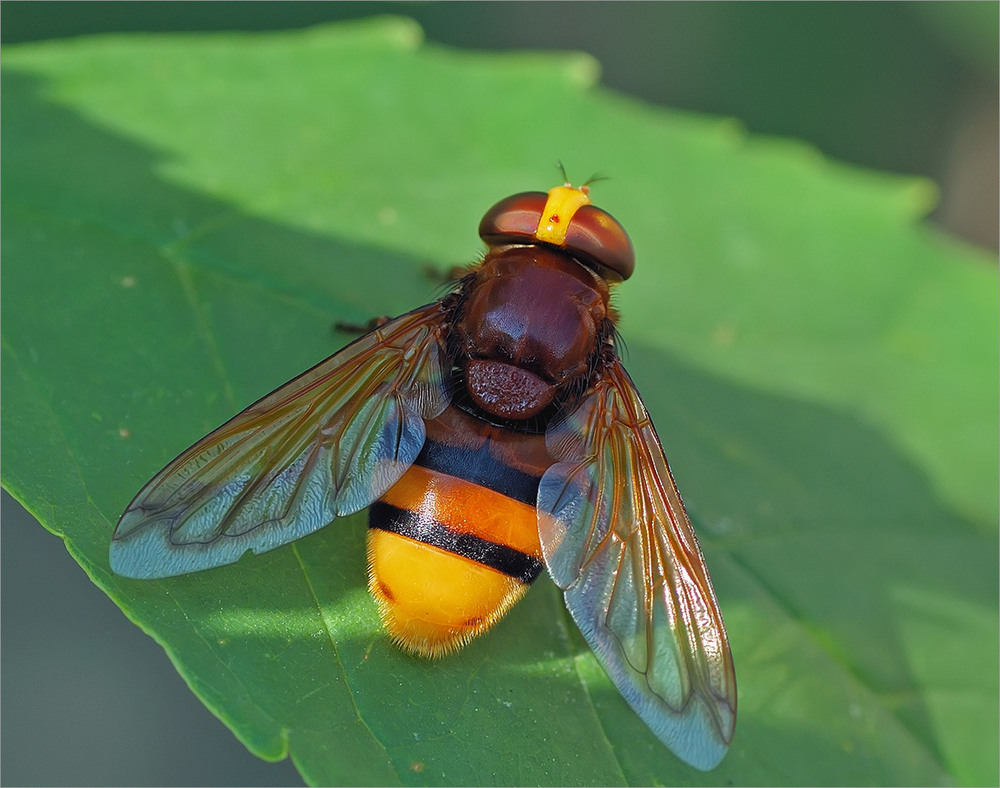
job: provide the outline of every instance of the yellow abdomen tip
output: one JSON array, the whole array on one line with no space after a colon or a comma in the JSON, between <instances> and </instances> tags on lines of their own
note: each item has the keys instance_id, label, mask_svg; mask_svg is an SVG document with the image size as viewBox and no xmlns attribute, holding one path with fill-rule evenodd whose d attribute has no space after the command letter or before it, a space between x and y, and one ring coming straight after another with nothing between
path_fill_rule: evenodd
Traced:
<instances>
[{"instance_id":1,"label":"yellow abdomen tip","mask_svg":"<svg viewBox=\"0 0 1000 788\"><path fill-rule=\"evenodd\" d=\"M526 591L529 586L517 579L448 551L387 531L369 529L368 540L369 567L369 588L376 601L385 628L396 643L405 650L426 657L437 657L458 648L493 625Z\"/></svg>"}]
</instances>

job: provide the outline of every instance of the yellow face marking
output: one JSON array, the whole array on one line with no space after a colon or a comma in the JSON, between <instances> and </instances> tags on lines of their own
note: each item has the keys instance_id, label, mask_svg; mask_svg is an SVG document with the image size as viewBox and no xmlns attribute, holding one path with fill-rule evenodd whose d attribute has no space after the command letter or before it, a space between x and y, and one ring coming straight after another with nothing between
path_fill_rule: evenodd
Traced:
<instances>
[{"instance_id":1,"label":"yellow face marking","mask_svg":"<svg viewBox=\"0 0 1000 788\"><path fill-rule=\"evenodd\" d=\"M536 238L540 241L560 246L564 244L569 224L574 214L582 207L591 203L585 191L571 186L559 186L549 190L547 201L535 233Z\"/></svg>"}]
</instances>

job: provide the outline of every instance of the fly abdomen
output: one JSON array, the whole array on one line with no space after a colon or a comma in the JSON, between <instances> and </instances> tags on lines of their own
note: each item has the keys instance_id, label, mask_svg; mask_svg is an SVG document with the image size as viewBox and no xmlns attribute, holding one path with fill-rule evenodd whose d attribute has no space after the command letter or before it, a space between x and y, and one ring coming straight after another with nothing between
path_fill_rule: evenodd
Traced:
<instances>
[{"instance_id":1,"label":"fly abdomen","mask_svg":"<svg viewBox=\"0 0 1000 788\"><path fill-rule=\"evenodd\" d=\"M542 467L524 466L524 460L539 452L538 436L521 435L496 428L451 408L428 425L428 437L421 455L400 480L370 509L368 546L369 558L369 584L389 634L405 649L427 656L436 656L460 646L495 623L524 593L543 568L535 504L539 479L548 461L544 453ZM510 450L527 440L530 450L521 447L516 460Z\"/></svg>"}]
</instances>

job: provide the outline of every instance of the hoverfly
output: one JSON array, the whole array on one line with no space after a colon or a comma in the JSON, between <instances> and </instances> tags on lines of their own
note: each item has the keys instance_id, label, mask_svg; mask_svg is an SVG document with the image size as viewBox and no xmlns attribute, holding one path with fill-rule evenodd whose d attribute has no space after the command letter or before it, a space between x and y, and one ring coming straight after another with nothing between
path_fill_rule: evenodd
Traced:
<instances>
[{"instance_id":1,"label":"hoverfly","mask_svg":"<svg viewBox=\"0 0 1000 788\"><path fill-rule=\"evenodd\" d=\"M705 770L720 762L734 733L736 702L735 676L726 632L701 552L647 411L618 356L610 289L634 272L634 251L627 233L611 215L591 204L587 188L567 184L548 191L515 194L490 208L478 229L489 250L442 299L387 322L259 401L185 451L145 485L123 513L112 539L109 562L116 573L133 578L169 577L235 562L247 551L263 553L311 533L340 517L370 507L368 538L369 584L385 628L398 646L416 655L435 657L460 647L500 619L544 569L564 592L567 608L613 683L652 731L685 762Z\"/></svg>"}]
</instances>

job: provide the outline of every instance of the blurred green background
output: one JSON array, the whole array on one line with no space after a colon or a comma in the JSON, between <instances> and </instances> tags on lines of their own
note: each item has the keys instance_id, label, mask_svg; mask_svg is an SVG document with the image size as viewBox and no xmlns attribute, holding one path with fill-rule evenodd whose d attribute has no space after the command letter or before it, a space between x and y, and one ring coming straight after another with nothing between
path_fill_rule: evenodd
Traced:
<instances>
[{"instance_id":1,"label":"blurred green background","mask_svg":"<svg viewBox=\"0 0 1000 788\"><path fill-rule=\"evenodd\" d=\"M603 85L654 104L737 118L753 133L796 137L809 141L828 156L870 168L929 176L939 185L942 201L930 220L971 242L997 249L997 69L998 3L759 4L647 3L75 3L5 2L0 9L2 44L108 32L281 29L383 13L403 14L418 20L430 42L469 49L558 49L587 51L603 65ZM290 763L266 764L249 755L186 689L159 647L128 622L70 558L60 543L36 525L4 494L2 570L3 702L2 779L6 784L136 784L153 780L167 784L302 784Z\"/></svg>"}]
</instances>

